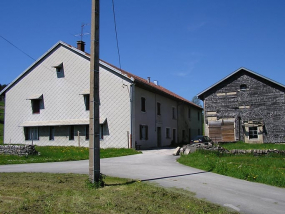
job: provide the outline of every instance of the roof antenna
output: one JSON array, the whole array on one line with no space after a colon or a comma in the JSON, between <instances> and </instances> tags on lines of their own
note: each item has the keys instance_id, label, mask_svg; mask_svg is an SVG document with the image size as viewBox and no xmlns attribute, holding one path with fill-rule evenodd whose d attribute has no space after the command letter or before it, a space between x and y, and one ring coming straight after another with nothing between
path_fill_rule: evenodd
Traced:
<instances>
[{"instance_id":1,"label":"roof antenna","mask_svg":"<svg viewBox=\"0 0 285 214\"><path fill-rule=\"evenodd\" d=\"M76 37L80 36L81 40L82 42L83 40L82 41L83 37L83 36L91 34L89 33L84 33L84 26L90 25L87 23L86 24L82 24L81 27L81 33L73 36L78 36Z\"/></svg>"}]
</instances>

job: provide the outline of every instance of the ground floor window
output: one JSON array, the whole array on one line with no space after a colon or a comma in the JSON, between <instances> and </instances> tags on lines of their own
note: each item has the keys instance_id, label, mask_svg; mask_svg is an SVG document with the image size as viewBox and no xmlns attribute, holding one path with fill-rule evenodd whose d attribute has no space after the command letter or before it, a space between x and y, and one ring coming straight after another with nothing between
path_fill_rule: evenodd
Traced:
<instances>
[{"instance_id":1,"label":"ground floor window","mask_svg":"<svg viewBox=\"0 0 285 214\"><path fill-rule=\"evenodd\" d=\"M38 127L26 127L24 128L25 136L25 140L39 140L39 131Z\"/></svg>"},{"instance_id":2,"label":"ground floor window","mask_svg":"<svg viewBox=\"0 0 285 214\"><path fill-rule=\"evenodd\" d=\"M54 136L55 128L54 126L51 126L49 132L49 139L50 141L54 140Z\"/></svg>"},{"instance_id":3,"label":"ground floor window","mask_svg":"<svg viewBox=\"0 0 285 214\"><path fill-rule=\"evenodd\" d=\"M89 140L89 125L86 125L85 128L85 140Z\"/></svg>"},{"instance_id":4,"label":"ground floor window","mask_svg":"<svg viewBox=\"0 0 285 214\"><path fill-rule=\"evenodd\" d=\"M104 137L104 125L102 124L100 124L100 139L103 139Z\"/></svg>"},{"instance_id":5,"label":"ground floor window","mask_svg":"<svg viewBox=\"0 0 285 214\"><path fill-rule=\"evenodd\" d=\"M170 137L170 128L166 128L166 138L169 139Z\"/></svg>"},{"instance_id":6,"label":"ground floor window","mask_svg":"<svg viewBox=\"0 0 285 214\"><path fill-rule=\"evenodd\" d=\"M70 125L72 126L69 126L69 140L74 140L74 126Z\"/></svg>"},{"instance_id":7,"label":"ground floor window","mask_svg":"<svg viewBox=\"0 0 285 214\"><path fill-rule=\"evenodd\" d=\"M257 139L258 138L257 127L249 127L249 139Z\"/></svg>"},{"instance_id":8,"label":"ground floor window","mask_svg":"<svg viewBox=\"0 0 285 214\"><path fill-rule=\"evenodd\" d=\"M140 125L140 140L148 140L148 126L146 125Z\"/></svg>"}]
</instances>

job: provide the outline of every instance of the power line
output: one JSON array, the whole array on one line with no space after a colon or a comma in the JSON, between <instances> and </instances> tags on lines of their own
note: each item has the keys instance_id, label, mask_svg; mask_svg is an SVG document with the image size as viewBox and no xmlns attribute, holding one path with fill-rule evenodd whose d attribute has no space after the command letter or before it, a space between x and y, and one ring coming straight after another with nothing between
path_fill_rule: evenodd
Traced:
<instances>
[{"instance_id":1,"label":"power line","mask_svg":"<svg viewBox=\"0 0 285 214\"><path fill-rule=\"evenodd\" d=\"M114 0L112 0L113 12L114 22L115 30L116 38L117 48L119 60L119 66L121 70L121 63L120 54L118 40L117 30L116 21L115 11Z\"/></svg>"},{"instance_id":2,"label":"power line","mask_svg":"<svg viewBox=\"0 0 285 214\"><path fill-rule=\"evenodd\" d=\"M28 54L19 48L11 42L5 38L1 35L0 36L2 39L3 39L18 50L30 58L34 61L36 62L37 60L32 57ZM41 65L44 67L49 71L54 73L54 70L53 70L48 67L44 65ZM67 82L68 82L74 85L79 86L80 86L80 85L72 81L68 80Z\"/></svg>"},{"instance_id":3,"label":"power line","mask_svg":"<svg viewBox=\"0 0 285 214\"><path fill-rule=\"evenodd\" d=\"M1 35L0 36L0 37L10 44L17 49L30 58L35 61L37 60L35 59L25 52L19 48L11 42L5 38Z\"/></svg>"}]
</instances>

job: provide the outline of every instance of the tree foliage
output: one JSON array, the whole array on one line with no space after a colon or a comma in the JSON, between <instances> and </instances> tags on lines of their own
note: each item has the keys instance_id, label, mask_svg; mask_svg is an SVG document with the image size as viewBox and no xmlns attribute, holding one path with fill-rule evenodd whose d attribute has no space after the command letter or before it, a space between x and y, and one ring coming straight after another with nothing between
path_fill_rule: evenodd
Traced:
<instances>
[{"instance_id":1,"label":"tree foliage","mask_svg":"<svg viewBox=\"0 0 285 214\"><path fill-rule=\"evenodd\" d=\"M4 85L0 84L0 91L1 91L8 85L6 84L2 84Z\"/></svg>"},{"instance_id":2,"label":"tree foliage","mask_svg":"<svg viewBox=\"0 0 285 214\"><path fill-rule=\"evenodd\" d=\"M193 97L191 102L201 107L202 107L202 104L200 99L196 96Z\"/></svg>"}]
</instances>

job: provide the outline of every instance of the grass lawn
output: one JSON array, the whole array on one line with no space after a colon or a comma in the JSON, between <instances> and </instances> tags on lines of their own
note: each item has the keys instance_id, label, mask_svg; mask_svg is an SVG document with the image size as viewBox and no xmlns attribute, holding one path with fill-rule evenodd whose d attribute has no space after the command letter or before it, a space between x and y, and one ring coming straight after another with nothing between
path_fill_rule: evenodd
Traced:
<instances>
[{"instance_id":1,"label":"grass lawn","mask_svg":"<svg viewBox=\"0 0 285 214\"><path fill-rule=\"evenodd\" d=\"M214 172L220 174L237 178L271 185L281 187L285 187L285 157L277 154L273 154L262 156L256 156L249 154L242 155L222 154L216 152L204 151L200 150L186 156L181 156L178 160L179 163L189 166L205 170ZM239 142L240 143L228 144L223 145L224 148L231 149L275 149L284 150L285 145L271 144L260 144L256 145Z\"/></svg>"},{"instance_id":2,"label":"grass lawn","mask_svg":"<svg viewBox=\"0 0 285 214\"><path fill-rule=\"evenodd\" d=\"M75 147L69 146L71 147L48 146L36 146L36 150L41 154L39 156L37 155L25 157L21 157L14 155L0 155L0 165L8 164L31 163L54 162L65 161L69 161L82 160L89 159L89 148L83 147ZM110 148L108 149L100 149L100 157L103 158L117 157L121 156L132 155L142 153L133 149L126 149L122 148L120 149Z\"/></svg>"},{"instance_id":3,"label":"grass lawn","mask_svg":"<svg viewBox=\"0 0 285 214\"><path fill-rule=\"evenodd\" d=\"M118 178L108 177L105 178L106 185L104 188L96 189L88 188L86 184L88 175L65 174L27 173L0 173L0 213L58 213L148 213L209 213L213 214L218 213L234 213L220 206L195 198L193 193L184 190L172 189L167 189L155 186L149 183Z\"/></svg>"},{"instance_id":4,"label":"grass lawn","mask_svg":"<svg viewBox=\"0 0 285 214\"><path fill-rule=\"evenodd\" d=\"M264 149L264 150L268 149L272 149L285 150L285 144L274 144L270 143L258 144L250 144L242 142L238 142L236 143L230 143L222 144L221 146L229 150L236 149Z\"/></svg>"}]
</instances>

